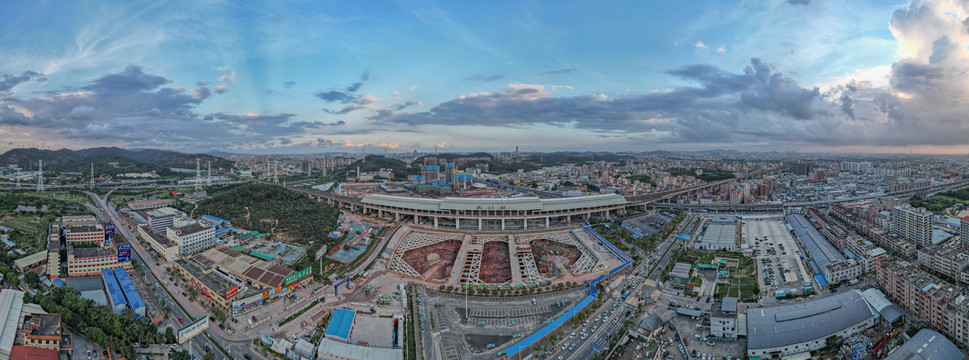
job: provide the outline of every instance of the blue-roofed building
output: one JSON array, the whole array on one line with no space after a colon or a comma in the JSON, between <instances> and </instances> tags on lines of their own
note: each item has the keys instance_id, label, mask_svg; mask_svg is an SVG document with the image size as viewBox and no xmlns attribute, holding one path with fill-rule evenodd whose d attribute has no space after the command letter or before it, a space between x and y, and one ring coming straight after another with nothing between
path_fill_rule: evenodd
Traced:
<instances>
[{"instance_id":1,"label":"blue-roofed building","mask_svg":"<svg viewBox=\"0 0 969 360\"><path fill-rule=\"evenodd\" d=\"M344 309L335 309L330 321L325 331L326 338L337 340L344 342L348 341L353 324L356 315L355 311Z\"/></svg>"},{"instance_id":2,"label":"blue-roofed building","mask_svg":"<svg viewBox=\"0 0 969 360\"><path fill-rule=\"evenodd\" d=\"M105 287L105 291L108 297L108 303L112 308L115 313L121 313L127 306L127 301L113 271L105 268L102 272L102 276Z\"/></svg>"},{"instance_id":3,"label":"blue-roofed building","mask_svg":"<svg viewBox=\"0 0 969 360\"><path fill-rule=\"evenodd\" d=\"M144 317L146 313L146 308L144 303L124 269L119 267L114 269L114 274L129 305L134 312L139 317Z\"/></svg>"}]
</instances>

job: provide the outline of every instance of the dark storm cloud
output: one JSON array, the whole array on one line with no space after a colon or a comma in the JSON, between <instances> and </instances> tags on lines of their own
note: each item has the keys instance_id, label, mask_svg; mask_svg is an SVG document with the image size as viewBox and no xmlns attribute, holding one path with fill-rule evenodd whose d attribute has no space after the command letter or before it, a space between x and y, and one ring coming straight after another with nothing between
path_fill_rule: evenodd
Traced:
<instances>
[{"instance_id":1,"label":"dark storm cloud","mask_svg":"<svg viewBox=\"0 0 969 360\"><path fill-rule=\"evenodd\" d=\"M7 97L0 100L0 126L11 126L35 128L81 141L100 141L107 136L123 144L140 146L198 148L226 142L253 144L267 144L275 139L301 133L328 125L321 122L296 121L294 114L261 115L257 114L236 115L224 113L201 115L196 112L196 107L214 94L226 91L222 85L210 89L205 82L196 83L198 87L191 89L166 86L172 82L162 76L146 73L139 66L130 66L120 72L105 75L82 87L65 92L51 92L42 97L24 98ZM25 74L36 80L39 74Z\"/></svg>"},{"instance_id":2,"label":"dark storm cloud","mask_svg":"<svg viewBox=\"0 0 969 360\"><path fill-rule=\"evenodd\" d=\"M811 2L811 0L787 0L788 3L792 5L809 5Z\"/></svg>"},{"instance_id":3,"label":"dark storm cloud","mask_svg":"<svg viewBox=\"0 0 969 360\"><path fill-rule=\"evenodd\" d=\"M591 95L568 97L555 97L542 86L514 86L495 92L468 95L441 103L426 112L408 113L382 112L370 118L379 122L415 125L430 124L445 125L522 126L543 124L599 131L631 134L657 131L669 133L674 141L707 141L728 139L747 126L754 127L759 122L780 120L790 122L812 119L819 115L817 104L821 92L816 88L805 89L758 59L752 59L750 64L740 75L707 65L696 65L673 70L669 74L701 85L697 87L683 87L664 93L611 97ZM788 136L774 126L762 126L756 131L771 137Z\"/></svg>"},{"instance_id":4,"label":"dark storm cloud","mask_svg":"<svg viewBox=\"0 0 969 360\"><path fill-rule=\"evenodd\" d=\"M539 74L540 75L556 75L569 74L578 71L578 69L572 68L567 68L563 69L558 69L544 72Z\"/></svg>"},{"instance_id":5,"label":"dark storm cloud","mask_svg":"<svg viewBox=\"0 0 969 360\"><path fill-rule=\"evenodd\" d=\"M463 79L466 81L485 82L489 82L499 80L505 77L499 74L492 74L488 75L480 74L474 74Z\"/></svg>"},{"instance_id":6,"label":"dark storm cloud","mask_svg":"<svg viewBox=\"0 0 969 360\"><path fill-rule=\"evenodd\" d=\"M12 88L22 83L27 82L32 80L41 82L46 81L45 75L32 71L25 71L19 75L14 75L7 73L0 73L0 96L8 95Z\"/></svg>"}]
</instances>

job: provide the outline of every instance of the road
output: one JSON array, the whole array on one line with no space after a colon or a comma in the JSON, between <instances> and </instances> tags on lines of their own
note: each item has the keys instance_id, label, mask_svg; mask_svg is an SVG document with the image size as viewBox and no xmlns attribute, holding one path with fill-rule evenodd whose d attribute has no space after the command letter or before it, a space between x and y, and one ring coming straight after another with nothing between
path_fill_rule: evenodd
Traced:
<instances>
[{"instance_id":1,"label":"road","mask_svg":"<svg viewBox=\"0 0 969 360\"><path fill-rule=\"evenodd\" d=\"M581 326L576 329L576 337L571 340L567 338L557 344L555 350L560 351L556 356L561 356L565 359L589 359L597 355L596 347L600 352L609 353L609 344L612 339L623 334L617 334L625 320L632 320L638 317L639 313L638 307L627 303L619 299L611 299L590 316L589 324ZM687 218L678 225L676 230L658 246L637 266L628 272L634 278L631 282L635 284L630 290L630 294L642 294L646 296L643 278L655 263L656 269L652 274L648 274L648 279L655 280L659 279L663 270L669 262L673 254L681 245L682 241L676 240L675 233L681 230L691 222L692 218ZM574 350L562 349L562 343L575 344ZM581 332L583 328L591 334L585 339L581 339ZM614 283L611 285L621 292L622 283ZM658 254L664 254L657 265L655 259ZM602 317L601 322L595 322L595 317ZM607 299L612 295L606 294Z\"/></svg>"},{"instance_id":2,"label":"road","mask_svg":"<svg viewBox=\"0 0 969 360\"><path fill-rule=\"evenodd\" d=\"M193 316L183 311L181 307L176 305L177 301L166 291L157 291L165 287L158 282L158 278L166 278L162 269L145 262L143 259L151 259L151 257L143 247L138 245L137 236L126 226L124 221L108 205L105 199L91 192L86 192L96 204L96 213L103 223L108 219L111 223L116 225L116 232L121 233L132 245L133 255L132 260L137 262L145 269L149 269L154 276L148 276L147 285L156 289L156 294L160 295L171 310L168 320L182 318L184 323L172 322L177 333L178 328L187 325ZM222 331L214 325L206 331L209 335L219 340L220 344L229 351L228 356L238 359L242 359L247 354L253 357L263 358L249 350L248 340L240 342L225 339L221 335ZM200 358L205 352L204 346L210 347L214 352L218 352L218 348L211 343L207 337L197 335L191 342L192 353ZM202 313L197 316L208 316L208 314ZM185 349L184 344L178 349ZM241 344L245 346L237 346Z\"/></svg>"}]
</instances>

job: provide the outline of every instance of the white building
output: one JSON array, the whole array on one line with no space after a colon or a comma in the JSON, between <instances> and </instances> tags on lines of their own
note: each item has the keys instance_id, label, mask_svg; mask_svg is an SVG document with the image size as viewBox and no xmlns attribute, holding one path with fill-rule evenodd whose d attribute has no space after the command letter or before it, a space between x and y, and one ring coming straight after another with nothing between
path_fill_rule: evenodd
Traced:
<instances>
[{"instance_id":1,"label":"white building","mask_svg":"<svg viewBox=\"0 0 969 360\"><path fill-rule=\"evenodd\" d=\"M892 212L893 232L909 241L913 242L920 248L932 245L932 233L933 215L924 208L915 208L910 205L895 206Z\"/></svg>"},{"instance_id":2,"label":"white building","mask_svg":"<svg viewBox=\"0 0 969 360\"><path fill-rule=\"evenodd\" d=\"M167 237L178 245L179 255L186 256L201 252L215 246L216 245L215 236L215 228L207 224L194 223L181 227L167 229Z\"/></svg>"},{"instance_id":3,"label":"white building","mask_svg":"<svg viewBox=\"0 0 969 360\"><path fill-rule=\"evenodd\" d=\"M852 290L816 300L783 306L747 309L747 356L766 358L804 353L826 347L826 339L830 336L848 336L862 331L874 325L877 315L859 290Z\"/></svg>"}]
</instances>

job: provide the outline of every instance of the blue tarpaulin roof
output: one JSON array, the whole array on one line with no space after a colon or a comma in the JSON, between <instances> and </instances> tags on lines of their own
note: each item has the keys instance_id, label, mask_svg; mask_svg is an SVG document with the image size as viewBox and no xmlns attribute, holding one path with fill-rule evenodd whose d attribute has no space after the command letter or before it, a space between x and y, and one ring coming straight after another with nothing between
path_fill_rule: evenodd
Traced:
<instances>
[{"instance_id":1,"label":"blue tarpaulin roof","mask_svg":"<svg viewBox=\"0 0 969 360\"><path fill-rule=\"evenodd\" d=\"M818 283L821 287L829 285L828 281L825 278L822 273L815 274L815 276Z\"/></svg>"},{"instance_id":2,"label":"blue tarpaulin roof","mask_svg":"<svg viewBox=\"0 0 969 360\"><path fill-rule=\"evenodd\" d=\"M928 290L932 288L936 284L932 283L928 283L928 284L924 286L921 290L923 292Z\"/></svg>"},{"instance_id":3,"label":"blue tarpaulin roof","mask_svg":"<svg viewBox=\"0 0 969 360\"><path fill-rule=\"evenodd\" d=\"M325 331L326 336L336 336L348 340L355 316L355 312L347 309L335 309L332 317Z\"/></svg>"},{"instance_id":4,"label":"blue tarpaulin roof","mask_svg":"<svg viewBox=\"0 0 969 360\"><path fill-rule=\"evenodd\" d=\"M108 293L114 306L123 305L127 305L127 302L112 270L104 269L106 270L102 270L102 274L104 281L106 285L106 290Z\"/></svg>"},{"instance_id":5,"label":"blue tarpaulin roof","mask_svg":"<svg viewBox=\"0 0 969 360\"><path fill-rule=\"evenodd\" d=\"M124 268L119 267L114 269L114 273L129 305L136 313L139 313L139 309L142 309L140 313L144 313L145 304L144 303L124 269Z\"/></svg>"}]
</instances>

